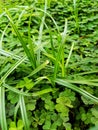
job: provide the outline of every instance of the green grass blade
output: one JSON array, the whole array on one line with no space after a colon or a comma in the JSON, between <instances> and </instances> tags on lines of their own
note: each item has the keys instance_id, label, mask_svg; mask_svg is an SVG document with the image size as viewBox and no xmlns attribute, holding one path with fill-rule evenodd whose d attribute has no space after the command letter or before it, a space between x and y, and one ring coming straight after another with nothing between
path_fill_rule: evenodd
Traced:
<instances>
[{"instance_id":1,"label":"green grass blade","mask_svg":"<svg viewBox=\"0 0 98 130\"><path fill-rule=\"evenodd\" d=\"M61 47L62 45L60 52L61 50L61 57L62 71L62 77L65 77L65 59L64 54L65 56L64 48L64 44L66 40L67 28L67 20L66 18L65 23L64 30L62 34L62 40L61 45L62 43Z\"/></svg>"},{"instance_id":2,"label":"green grass blade","mask_svg":"<svg viewBox=\"0 0 98 130\"><path fill-rule=\"evenodd\" d=\"M42 35L44 27L45 17L46 17L47 5L47 0L45 0L44 13L43 17L42 18L39 30L39 33L37 45L40 46L41 44L42 39ZM37 65L40 65L40 48L37 52Z\"/></svg>"},{"instance_id":3,"label":"green grass blade","mask_svg":"<svg viewBox=\"0 0 98 130\"><path fill-rule=\"evenodd\" d=\"M73 42L69 53L68 57L66 61L65 68L67 68L71 57L74 46L74 42Z\"/></svg>"},{"instance_id":4,"label":"green grass blade","mask_svg":"<svg viewBox=\"0 0 98 130\"><path fill-rule=\"evenodd\" d=\"M48 89L41 90L37 92L34 92L32 95L32 96L36 97L34 96L39 96L53 91L53 89L51 88L46 88Z\"/></svg>"},{"instance_id":5,"label":"green grass blade","mask_svg":"<svg viewBox=\"0 0 98 130\"><path fill-rule=\"evenodd\" d=\"M82 89L78 87L77 86L70 83L63 79L58 79L58 78L54 81L58 84L64 86L73 90L79 93L88 98L94 102L98 103L98 98L94 96Z\"/></svg>"},{"instance_id":6,"label":"green grass blade","mask_svg":"<svg viewBox=\"0 0 98 130\"><path fill-rule=\"evenodd\" d=\"M81 80L77 79L79 80L65 80L71 83L78 84L84 84L92 86L94 86L98 87L98 83L93 82L91 82L95 80L89 80L91 79L87 80ZM98 81L97 80L97 82L98 82Z\"/></svg>"},{"instance_id":7,"label":"green grass blade","mask_svg":"<svg viewBox=\"0 0 98 130\"><path fill-rule=\"evenodd\" d=\"M58 47L58 51L56 57L56 61L53 63L55 64L54 67L54 78L55 80L60 67L59 64L60 61L61 63L61 54L62 48L62 44L60 44ZM58 44L61 43L61 37L62 36L58 36ZM63 64L61 64L61 65L62 65Z\"/></svg>"},{"instance_id":8,"label":"green grass blade","mask_svg":"<svg viewBox=\"0 0 98 130\"><path fill-rule=\"evenodd\" d=\"M6 118L5 105L5 88L1 86L0 87L0 125L2 129L3 130L7 130L7 125Z\"/></svg>"},{"instance_id":9,"label":"green grass blade","mask_svg":"<svg viewBox=\"0 0 98 130\"><path fill-rule=\"evenodd\" d=\"M87 75L95 73L98 73L98 72L97 68L96 70L89 71L78 73L74 74L74 76L78 76Z\"/></svg>"},{"instance_id":10,"label":"green grass blade","mask_svg":"<svg viewBox=\"0 0 98 130\"><path fill-rule=\"evenodd\" d=\"M30 130L29 123L27 115L25 103L24 98L21 94L19 100L21 112L22 118L24 125L24 130Z\"/></svg>"},{"instance_id":11,"label":"green grass blade","mask_svg":"<svg viewBox=\"0 0 98 130\"><path fill-rule=\"evenodd\" d=\"M31 27L30 26L32 22L31 20L32 16L31 18L32 14L33 11L31 10L29 19L28 24L28 43L30 52L33 56L32 57L34 65L35 67L36 65L36 58L34 52L34 46L31 39L31 32L30 34L31 30Z\"/></svg>"},{"instance_id":12,"label":"green grass blade","mask_svg":"<svg viewBox=\"0 0 98 130\"><path fill-rule=\"evenodd\" d=\"M43 64L39 65L36 69L31 72L30 75L26 76L29 77L31 77L32 76L38 72L42 69L45 68L46 65L50 63L49 62L47 59Z\"/></svg>"},{"instance_id":13,"label":"green grass blade","mask_svg":"<svg viewBox=\"0 0 98 130\"><path fill-rule=\"evenodd\" d=\"M0 85L2 85L2 83L4 83L6 79L13 71L14 70L27 58L25 57L24 57L18 61L13 65L12 66L2 77L0 81Z\"/></svg>"},{"instance_id":14,"label":"green grass blade","mask_svg":"<svg viewBox=\"0 0 98 130\"><path fill-rule=\"evenodd\" d=\"M17 114L19 107L20 103L19 105L20 102L19 101L15 107L14 114L14 122L16 123L17 118Z\"/></svg>"},{"instance_id":15,"label":"green grass blade","mask_svg":"<svg viewBox=\"0 0 98 130\"><path fill-rule=\"evenodd\" d=\"M62 34L58 36L58 40L57 38L58 42L58 46L59 44L58 49L58 50L56 58L56 60L54 68L54 79L56 79L56 76L58 72L60 66L59 66L58 62L62 63L61 64L61 72L62 72L61 76L64 77L65 77L65 62L64 51L64 47L65 45L64 44L66 39L67 29L67 20L66 18L65 23L64 30Z\"/></svg>"},{"instance_id":16,"label":"green grass blade","mask_svg":"<svg viewBox=\"0 0 98 130\"><path fill-rule=\"evenodd\" d=\"M3 32L2 33L0 40L0 48L2 48L2 43L4 36L9 24L5 27L5 28Z\"/></svg>"},{"instance_id":17,"label":"green grass blade","mask_svg":"<svg viewBox=\"0 0 98 130\"><path fill-rule=\"evenodd\" d=\"M2 49L0 49L0 54L6 56L7 57L11 57L13 59L18 60L22 59L22 57L18 55L16 55L11 52L6 51ZM27 58L23 61L26 63L29 63L29 60Z\"/></svg>"},{"instance_id":18,"label":"green grass blade","mask_svg":"<svg viewBox=\"0 0 98 130\"><path fill-rule=\"evenodd\" d=\"M68 26L67 28L68 24L67 26L67 19L65 19L65 23L64 30L62 34L62 43L63 45L66 39L67 31Z\"/></svg>"},{"instance_id":19,"label":"green grass blade","mask_svg":"<svg viewBox=\"0 0 98 130\"><path fill-rule=\"evenodd\" d=\"M22 10L16 23L17 27L18 25L21 21L22 16L23 16L26 11L27 7L26 8ZM18 9L18 11L19 11L19 10Z\"/></svg>"},{"instance_id":20,"label":"green grass blade","mask_svg":"<svg viewBox=\"0 0 98 130\"><path fill-rule=\"evenodd\" d=\"M25 92L23 92L17 89L12 86L10 86L4 83L3 86L4 87L11 91L12 91L17 94L24 96L28 96L26 97L31 96L32 96L32 94Z\"/></svg>"},{"instance_id":21,"label":"green grass blade","mask_svg":"<svg viewBox=\"0 0 98 130\"><path fill-rule=\"evenodd\" d=\"M52 52L52 54L55 58L55 48L53 43L53 39L51 30L49 28L48 31L50 36L50 40Z\"/></svg>"},{"instance_id":22,"label":"green grass blade","mask_svg":"<svg viewBox=\"0 0 98 130\"><path fill-rule=\"evenodd\" d=\"M27 56L30 61L33 68L34 69L35 68L35 64L34 61L33 56L30 52L26 44L18 30L13 21L8 11L6 10L8 20L9 18L10 23L16 34L25 52Z\"/></svg>"},{"instance_id":23,"label":"green grass blade","mask_svg":"<svg viewBox=\"0 0 98 130\"><path fill-rule=\"evenodd\" d=\"M56 22L52 16L47 12L46 13L43 9L39 8L36 8L37 10L43 12L48 16L50 17L54 24L58 33L59 35L60 33L59 28Z\"/></svg>"},{"instance_id":24,"label":"green grass blade","mask_svg":"<svg viewBox=\"0 0 98 130\"><path fill-rule=\"evenodd\" d=\"M42 81L42 80L47 79L49 79L45 76L41 77L38 77L35 81L33 85L29 90L31 89Z\"/></svg>"}]
</instances>

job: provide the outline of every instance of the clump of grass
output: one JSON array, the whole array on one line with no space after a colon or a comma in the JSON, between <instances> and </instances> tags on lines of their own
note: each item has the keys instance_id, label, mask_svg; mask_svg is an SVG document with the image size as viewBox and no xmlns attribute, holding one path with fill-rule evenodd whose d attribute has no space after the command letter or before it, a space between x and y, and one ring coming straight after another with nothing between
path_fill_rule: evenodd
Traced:
<instances>
[{"instance_id":1,"label":"clump of grass","mask_svg":"<svg viewBox=\"0 0 98 130\"><path fill-rule=\"evenodd\" d=\"M5 98L6 92L11 91L15 93L19 98L15 107L14 118L15 123L16 123L18 110L20 109L21 117L23 121L25 130L30 130L30 125L26 108L26 105L25 98L32 97L34 98L39 97L44 94L47 94L51 92L53 93L57 90L56 86L58 85L60 87L62 86L70 89L84 96L93 101L93 103L98 103L98 98L94 96L88 92L83 89L78 87L77 84L87 85L98 86L98 80L91 79L87 80L88 79L82 80L78 79L78 76L82 75L80 74L82 73L77 73L77 78L75 79L71 79L75 76L72 77L70 73L68 74L67 75L68 67L72 66L70 64L70 63L73 53L75 45L75 41L71 44L67 54L67 57L65 57L65 50L67 43L66 44L68 33L68 28L69 24L67 19L65 19L65 23L64 27L63 32L60 33L60 30L56 22L52 16L48 13L47 8L47 0L45 0L44 10L35 6L17 7L20 8L22 12L17 18L19 20L14 21L12 16L13 12L17 14L19 10L17 8L9 9L10 10L6 9L4 13L0 15L0 17L6 17L9 22L2 32L0 46L0 54L4 56L5 58L9 58L10 56L11 61L10 65L9 70L2 71L2 73L0 81L0 107L1 105L0 114L0 122L2 130L7 130L6 111L5 102ZM22 50L18 55L13 52L8 52L5 47L5 44L3 48L3 40L6 32L8 29L10 23L11 28L10 31L13 30L15 37L17 37L18 41L21 45L19 46ZM32 19L33 15L36 15L36 12L40 14L40 20L39 24L37 20L33 21L38 24L39 28L38 33L37 31L37 36L35 36L35 44L32 35ZM27 39L25 42L25 36L23 35L21 30L19 30L19 26L18 24L22 22L21 21L23 16L28 15L29 16L27 21ZM76 1L74 1L74 11L76 18L76 27L79 33L79 31L78 14L76 5ZM47 26L46 19L48 16L51 20L55 29L55 32L48 24ZM12 83L8 80L12 80L10 76L14 76L16 72L16 79L17 77L16 83L12 82ZM22 75L21 73L24 73L19 68L20 65L24 71L26 67L28 72L26 72ZM27 81L29 87L27 89L25 85ZM48 30L48 37L47 34L44 36L46 30ZM9 61L7 60L5 64L6 67L6 65ZM22 85L19 86L18 82L20 82ZM89 73L85 72L81 74L85 74ZM21 53L25 56L21 56L20 54ZM80 62L75 63L80 65ZM85 61L86 64L89 61ZM19 88L15 87L18 86ZM17 24L15 24L16 21ZM25 79L25 81L22 80ZM33 8L35 9L34 11Z\"/></svg>"}]
</instances>

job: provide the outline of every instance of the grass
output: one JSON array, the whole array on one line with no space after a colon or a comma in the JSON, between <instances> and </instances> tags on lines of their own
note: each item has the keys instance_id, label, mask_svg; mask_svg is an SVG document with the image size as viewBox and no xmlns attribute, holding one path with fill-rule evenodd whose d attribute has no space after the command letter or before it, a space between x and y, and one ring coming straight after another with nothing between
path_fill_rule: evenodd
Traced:
<instances>
[{"instance_id":1,"label":"grass","mask_svg":"<svg viewBox=\"0 0 98 130\"><path fill-rule=\"evenodd\" d=\"M97 60L97 48L96 37L93 37L93 41L88 35L88 29L92 34L92 30L94 31L93 36L95 36L96 30L96 22L92 20L95 14L97 16L96 9L98 4L93 2L87 2L87 6L91 5L93 13L91 14L92 18L90 22L86 23L89 16L88 11L86 16L84 16L86 7L85 2L75 1L70 2L54 1L53 2L45 0L46 1L34 1L34 3L29 5L29 2L20 2L13 3L15 7L12 8L10 2L3 7L2 8L0 16L0 33L0 56L1 60L0 67L0 107L1 105L0 114L0 125L2 130L19 130L17 129L24 130L32 130L32 129L36 130L40 129L45 130L47 129L52 130L66 129L67 130L76 130L89 129L93 126L97 126L98 117L96 116L98 113L98 100L97 96L98 88L97 71L98 73ZM81 23L80 18L83 19ZM87 35L87 38L84 37Z\"/></svg>"}]
</instances>

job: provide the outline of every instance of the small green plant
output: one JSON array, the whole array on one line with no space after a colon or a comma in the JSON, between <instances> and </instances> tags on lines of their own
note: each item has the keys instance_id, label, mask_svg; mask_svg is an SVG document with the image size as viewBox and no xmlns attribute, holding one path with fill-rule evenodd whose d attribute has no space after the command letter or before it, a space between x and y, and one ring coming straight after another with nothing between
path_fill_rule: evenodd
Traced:
<instances>
[{"instance_id":1,"label":"small green plant","mask_svg":"<svg viewBox=\"0 0 98 130\"><path fill-rule=\"evenodd\" d=\"M9 130L23 130L24 125L22 120L18 120L17 125L16 127L15 122L11 122L10 125L10 126Z\"/></svg>"}]
</instances>

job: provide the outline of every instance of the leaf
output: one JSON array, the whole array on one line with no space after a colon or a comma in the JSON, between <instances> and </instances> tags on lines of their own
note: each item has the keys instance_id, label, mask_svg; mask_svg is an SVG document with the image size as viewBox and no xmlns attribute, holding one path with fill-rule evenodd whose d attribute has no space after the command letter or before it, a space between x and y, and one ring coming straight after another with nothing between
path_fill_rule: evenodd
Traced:
<instances>
[{"instance_id":1,"label":"leaf","mask_svg":"<svg viewBox=\"0 0 98 130\"><path fill-rule=\"evenodd\" d=\"M62 96L62 97L57 98L56 102L59 104L72 108L73 106L71 104L71 100L67 97Z\"/></svg>"},{"instance_id":2,"label":"leaf","mask_svg":"<svg viewBox=\"0 0 98 130\"><path fill-rule=\"evenodd\" d=\"M15 122L12 121L10 124L10 126L9 130L23 130L23 125L24 127L23 122L22 120L18 120L17 124L17 128Z\"/></svg>"},{"instance_id":3,"label":"leaf","mask_svg":"<svg viewBox=\"0 0 98 130\"><path fill-rule=\"evenodd\" d=\"M11 103L14 104L18 102L19 98L19 96L18 95L14 95L16 94L11 91L10 90L7 97L9 101L10 100Z\"/></svg>"},{"instance_id":4,"label":"leaf","mask_svg":"<svg viewBox=\"0 0 98 130\"><path fill-rule=\"evenodd\" d=\"M65 106L61 104L57 104L56 103L55 108L57 112L61 112L62 116L65 116L63 117L68 116L69 111L68 107Z\"/></svg>"},{"instance_id":5,"label":"leaf","mask_svg":"<svg viewBox=\"0 0 98 130\"><path fill-rule=\"evenodd\" d=\"M24 125L22 120L18 120L17 127L18 130L23 130Z\"/></svg>"},{"instance_id":6,"label":"leaf","mask_svg":"<svg viewBox=\"0 0 98 130\"><path fill-rule=\"evenodd\" d=\"M73 92L69 89L66 89L62 92L61 92L59 96L61 97L65 97L70 99L71 101L75 101L75 93Z\"/></svg>"},{"instance_id":7,"label":"leaf","mask_svg":"<svg viewBox=\"0 0 98 130\"><path fill-rule=\"evenodd\" d=\"M12 121L10 124L10 126L9 130L17 130L15 122Z\"/></svg>"},{"instance_id":8,"label":"leaf","mask_svg":"<svg viewBox=\"0 0 98 130\"><path fill-rule=\"evenodd\" d=\"M96 117L97 119L98 117L98 107L93 108L91 109L92 115Z\"/></svg>"},{"instance_id":9,"label":"leaf","mask_svg":"<svg viewBox=\"0 0 98 130\"><path fill-rule=\"evenodd\" d=\"M64 123L64 125L66 129L67 130L73 130L71 128L71 124L69 123Z\"/></svg>"},{"instance_id":10,"label":"leaf","mask_svg":"<svg viewBox=\"0 0 98 130\"><path fill-rule=\"evenodd\" d=\"M25 79L19 81L19 82L16 86L16 88L23 88L26 87L29 91L32 87L33 89L34 84L32 80L27 77L23 78Z\"/></svg>"},{"instance_id":11,"label":"leaf","mask_svg":"<svg viewBox=\"0 0 98 130\"><path fill-rule=\"evenodd\" d=\"M52 123L48 120L47 119L44 125L43 124L43 129L48 130L50 130L51 124Z\"/></svg>"}]
</instances>

